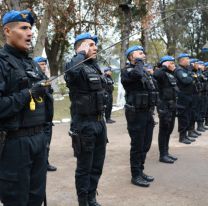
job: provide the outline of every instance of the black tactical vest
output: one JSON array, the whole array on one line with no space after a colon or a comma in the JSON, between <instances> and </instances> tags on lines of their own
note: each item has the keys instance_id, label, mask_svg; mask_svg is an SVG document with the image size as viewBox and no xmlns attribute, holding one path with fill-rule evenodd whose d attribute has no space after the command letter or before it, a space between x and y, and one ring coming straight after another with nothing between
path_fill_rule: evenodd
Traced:
<instances>
[{"instance_id":1,"label":"black tactical vest","mask_svg":"<svg viewBox=\"0 0 208 206\"><path fill-rule=\"evenodd\" d=\"M101 75L96 69L89 66L85 64L82 64L78 66L81 68L82 72L82 78L80 75L80 82L72 83L66 79L67 83L67 87L68 86L70 91L69 94L71 102L71 112L73 116L73 114L84 115L99 115L103 113L105 108L106 102L106 97L103 85L104 84L104 79Z\"/></svg>"},{"instance_id":2,"label":"black tactical vest","mask_svg":"<svg viewBox=\"0 0 208 206\"><path fill-rule=\"evenodd\" d=\"M5 85L6 90L4 96L8 96L27 88L31 88L32 84L36 82L40 81L34 73L35 65L32 60L24 63L16 57L7 52L3 48L0 51L0 57L3 64L4 65L3 74L5 81L6 87ZM21 128L31 127L41 125L45 123L45 102L43 97L42 101L34 99L36 104L36 108L35 111L31 111L29 107L29 102L22 111L10 117L6 118L0 120L0 123L5 130L17 130Z\"/></svg>"},{"instance_id":3,"label":"black tactical vest","mask_svg":"<svg viewBox=\"0 0 208 206\"><path fill-rule=\"evenodd\" d=\"M165 87L164 87L161 89L162 91L160 95L160 99L163 100L167 101L172 100L174 100L175 102L176 98L176 91L178 90L177 85L177 81L175 77L171 74L167 72L165 72L165 74L168 80L169 84L170 85L168 85Z\"/></svg>"},{"instance_id":4,"label":"black tactical vest","mask_svg":"<svg viewBox=\"0 0 208 206\"><path fill-rule=\"evenodd\" d=\"M130 105L133 105L136 109L140 109L145 110L157 105L158 99L159 93L158 95L157 87L153 80L152 76L145 71L144 70L143 78L142 76L141 82L135 83L139 85L138 86L134 85L138 88L132 92L131 89L128 89L128 93L127 91L125 98L126 98L126 103ZM135 68L127 68L130 69L130 70Z\"/></svg>"}]
</instances>

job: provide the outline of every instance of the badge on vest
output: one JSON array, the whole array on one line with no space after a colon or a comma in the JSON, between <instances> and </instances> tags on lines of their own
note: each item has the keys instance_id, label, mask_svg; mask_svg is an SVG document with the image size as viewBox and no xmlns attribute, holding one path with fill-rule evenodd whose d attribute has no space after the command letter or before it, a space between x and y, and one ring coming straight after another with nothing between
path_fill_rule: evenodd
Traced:
<instances>
[{"instance_id":1,"label":"badge on vest","mask_svg":"<svg viewBox=\"0 0 208 206\"><path fill-rule=\"evenodd\" d=\"M182 77L188 77L188 74L184 72L182 73Z\"/></svg>"},{"instance_id":2,"label":"badge on vest","mask_svg":"<svg viewBox=\"0 0 208 206\"><path fill-rule=\"evenodd\" d=\"M132 68L128 68L127 71L130 72L134 69Z\"/></svg>"}]
</instances>

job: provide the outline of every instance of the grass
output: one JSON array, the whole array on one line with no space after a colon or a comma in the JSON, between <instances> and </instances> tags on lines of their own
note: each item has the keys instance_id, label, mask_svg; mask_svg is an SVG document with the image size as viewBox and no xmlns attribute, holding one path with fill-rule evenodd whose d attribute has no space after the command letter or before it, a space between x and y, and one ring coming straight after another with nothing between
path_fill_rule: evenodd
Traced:
<instances>
[{"instance_id":1,"label":"grass","mask_svg":"<svg viewBox=\"0 0 208 206\"><path fill-rule=\"evenodd\" d=\"M70 108L69 110L70 104L69 97L65 96L67 97L64 97L64 99L59 101L54 101L54 118L52 119L56 120L60 120L64 118L70 118Z\"/></svg>"}]
</instances>

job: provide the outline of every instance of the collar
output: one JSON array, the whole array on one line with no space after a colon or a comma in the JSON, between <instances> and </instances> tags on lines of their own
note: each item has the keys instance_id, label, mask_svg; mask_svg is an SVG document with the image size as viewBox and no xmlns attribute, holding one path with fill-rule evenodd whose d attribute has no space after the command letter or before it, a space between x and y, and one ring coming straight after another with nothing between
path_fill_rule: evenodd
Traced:
<instances>
[{"instance_id":1,"label":"collar","mask_svg":"<svg viewBox=\"0 0 208 206\"><path fill-rule=\"evenodd\" d=\"M19 58L28 58L28 53L26 52L21 51L16 48L9 45L10 44L5 44L4 47L5 51L6 51L11 54Z\"/></svg>"}]
</instances>

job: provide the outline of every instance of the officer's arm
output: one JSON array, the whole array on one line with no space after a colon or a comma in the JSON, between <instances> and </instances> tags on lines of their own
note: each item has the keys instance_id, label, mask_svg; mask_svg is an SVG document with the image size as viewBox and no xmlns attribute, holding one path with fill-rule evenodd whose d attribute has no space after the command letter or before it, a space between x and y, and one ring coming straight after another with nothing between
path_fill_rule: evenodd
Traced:
<instances>
[{"instance_id":1,"label":"officer's arm","mask_svg":"<svg viewBox=\"0 0 208 206\"><path fill-rule=\"evenodd\" d=\"M190 76L189 76L184 72L180 69L179 68L176 72L175 70L175 75L178 81L179 81L184 84L188 85L193 83L193 78Z\"/></svg>"},{"instance_id":2,"label":"officer's arm","mask_svg":"<svg viewBox=\"0 0 208 206\"><path fill-rule=\"evenodd\" d=\"M67 75L72 75L74 76L79 75L80 69L80 67L77 67L75 66L79 64L86 59L86 55L85 51L80 51L82 52L77 53L71 60L70 62L66 63L65 67L65 71Z\"/></svg>"},{"instance_id":3,"label":"officer's arm","mask_svg":"<svg viewBox=\"0 0 208 206\"><path fill-rule=\"evenodd\" d=\"M144 73L143 68L143 62L141 61L137 61L137 62L134 68L129 68L125 71L127 71L125 75L123 77L123 81L130 82L135 82L142 79Z\"/></svg>"},{"instance_id":4,"label":"officer's arm","mask_svg":"<svg viewBox=\"0 0 208 206\"><path fill-rule=\"evenodd\" d=\"M6 92L6 85L3 73L3 67L0 61L0 106L0 119L7 118L5 117L10 117L21 111L24 108L26 104L29 104L30 98L30 96L29 89L25 89L20 91L21 92L14 93L7 95Z\"/></svg>"},{"instance_id":5,"label":"officer's arm","mask_svg":"<svg viewBox=\"0 0 208 206\"><path fill-rule=\"evenodd\" d=\"M165 78L165 73L161 68L156 70L155 70L153 74L153 77L159 82L163 82Z\"/></svg>"}]
</instances>

